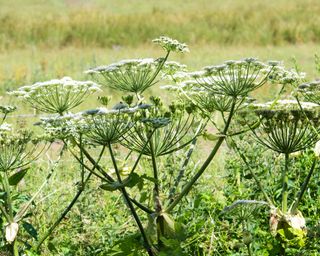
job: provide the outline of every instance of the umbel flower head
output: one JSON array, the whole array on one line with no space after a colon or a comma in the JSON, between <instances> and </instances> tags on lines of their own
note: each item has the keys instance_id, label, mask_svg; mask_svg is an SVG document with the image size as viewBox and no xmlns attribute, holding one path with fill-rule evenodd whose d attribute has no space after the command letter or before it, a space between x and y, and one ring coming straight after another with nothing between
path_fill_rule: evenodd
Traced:
<instances>
[{"instance_id":1,"label":"umbel flower head","mask_svg":"<svg viewBox=\"0 0 320 256\"><path fill-rule=\"evenodd\" d=\"M168 52L172 52L170 51L177 52L189 52L189 50L188 46L184 43L182 43L177 40L165 36L161 36L158 38L153 40L154 43L159 45Z\"/></svg>"},{"instance_id":2,"label":"umbel flower head","mask_svg":"<svg viewBox=\"0 0 320 256\"><path fill-rule=\"evenodd\" d=\"M227 95L217 94L212 92L208 92L207 90L200 86L196 80L187 80L185 81L179 82L177 86L162 86L163 89L173 90L180 94L181 98L191 102L197 106L202 112L208 115L216 111L223 112L230 112L231 108L232 108L233 98ZM238 98L236 106L236 110L243 103L246 98Z\"/></svg>"},{"instance_id":3,"label":"umbel flower head","mask_svg":"<svg viewBox=\"0 0 320 256\"><path fill-rule=\"evenodd\" d=\"M137 121L122 142L123 145L131 150L150 156L153 154L156 156L162 156L180 150L191 142L195 136L199 135L204 128L205 124L198 122L198 119L193 107L180 104L171 104L168 109L162 108L161 109L154 106L149 109L145 110L140 113L140 118L136 117Z\"/></svg>"},{"instance_id":4,"label":"umbel flower head","mask_svg":"<svg viewBox=\"0 0 320 256\"><path fill-rule=\"evenodd\" d=\"M205 90L214 94L226 95L234 98L239 97L246 97L249 93L265 84L268 80L279 83L288 83L290 79L296 78L297 80L300 76L292 71L285 70L278 62L273 62L263 63L254 58L248 58L238 61L230 60L221 65L211 66L205 67L202 71L190 73L187 75L194 80Z\"/></svg>"},{"instance_id":5,"label":"umbel flower head","mask_svg":"<svg viewBox=\"0 0 320 256\"><path fill-rule=\"evenodd\" d=\"M312 102L319 105L320 103L320 80L316 80L308 83L304 83L300 85L299 84L298 91L301 95L302 93L302 95L306 101Z\"/></svg>"},{"instance_id":6,"label":"umbel flower head","mask_svg":"<svg viewBox=\"0 0 320 256\"><path fill-rule=\"evenodd\" d=\"M241 113L246 119L257 141L268 148L279 153L289 154L295 152L303 150L314 145L318 139L318 128L320 123L319 106L313 103L307 102L300 102L300 104L295 100L280 100L276 102L270 102L263 104L252 104L246 112ZM253 120L247 120L251 113L254 115ZM260 125L257 127L257 122Z\"/></svg>"},{"instance_id":7,"label":"umbel flower head","mask_svg":"<svg viewBox=\"0 0 320 256\"><path fill-rule=\"evenodd\" d=\"M82 113L78 113L74 114L69 113L64 115L60 116L55 115L41 118L40 122L35 124L41 126L45 130L46 134L46 140L53 141L57 139L64 140L78 138L80 134L82 134L86 131L88 126L86 122L82 116Z\"/></svg>"},{"instance_id":8,"label":"umbel flower head","mask_svg":"<svg viewBox=\"0 0 320 256\"><path fill-rule=\"evenodd\" d=\"M157 59L147 58L144 59L132 59L122 60L116 63L111 64L106 66L101 66L87 70L85 73L92 75L92 77L100 83L105 85L113 89L131 93L140 94L144 92L144 91L158 82L156 79L159 72L163 69L165 74L171 74L186 67L176 62L170 62L166 63L166 58L159 58Z\"/></svg>"},{"instance_id":9,"label":"umbel flower head","mask_svg":"<svg viewBox=\"0 0 320 256\"><path fill-rule=\"evenodd\" d=\"M17 91L13 91L8 94L17 96L21 98L30 104L34 108L47 113L57 113L61 115L81 104L84 100L87 97L91 94L96 92L100 90L99 86L95 83L90 81L77 81L73 80L69 77L65 77L61 79L56 79L48 81L34 83L36 84L20 87Z\"/></svg>"},{"instance_id":10,"label":"umbel flower head","mask_svg":"<svg viewBox=\"0 0 320 256\"><path fill-rule=\"evenodd\" d=\"M84 118L87 125L87 129L85 133L85 137L89 143L96 145L100 145L105 146L120 142L121 142L126 135L134 125L134 120L131 116L140 109L138 107L132 108L124 107L120 108L116 106L113 110L108 110L104 108L97 109L97 111L87 111L83 113Z\"/></svg>"},{"instance_id":11,"label":"umbel flower head","mask_svg":"<svg viewBox=\"0 0 320 256\"><path fill-rule=\"evenodd\" d=\"M14 134L10 128L5 131L0 132L0 172L8 172L16 169L21 168L29 164L36 157L37 147L38 141L33 139L31 133L24 131L18 134Z\"/></svg>"}]
</instances>

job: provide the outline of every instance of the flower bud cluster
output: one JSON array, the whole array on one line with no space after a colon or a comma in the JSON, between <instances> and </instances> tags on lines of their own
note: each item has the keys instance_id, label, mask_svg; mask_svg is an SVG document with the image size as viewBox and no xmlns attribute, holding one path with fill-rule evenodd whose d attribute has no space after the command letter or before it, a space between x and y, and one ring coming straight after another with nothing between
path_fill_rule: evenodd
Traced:
<instances>
[{"instance_id":1,"label":"flower bud cluster","mask_svg":"<svg viewBox=\"0 0 320 256\"><path fill-rule=\"evenodd\" d=\"M252 130L258 142L275 151L281 153L289 154L295 152L306 149L314 144L318 139L318 133L320 122L320 107L316 104L308 102L298 102L295 100L279 100L276 102L268 102L264 104L251 104L248 109L240 114L247 120ZM253 127L252 123L260 125ZM253 112L254 116L251 115Z\"/></svg>"}]
</instances>

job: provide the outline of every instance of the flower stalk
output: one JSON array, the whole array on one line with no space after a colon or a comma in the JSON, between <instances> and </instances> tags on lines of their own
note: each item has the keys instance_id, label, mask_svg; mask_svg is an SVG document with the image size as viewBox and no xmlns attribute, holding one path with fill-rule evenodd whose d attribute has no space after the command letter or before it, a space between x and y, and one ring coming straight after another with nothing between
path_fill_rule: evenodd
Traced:
<instances>
[{"instance_id":1,"label":"flower stalk","mask_svg":"<svg viewBox=\"0 0 320 256\"><path fill-rule=\"evenodd\" d=\"M230 112L226 123L222 133L213 149L212 150L210 154L206 160L197 172L185 186L180 193L169 205L165 210L165 212L171 212L175 207L182 199L185 196L189 193L193 186L201 176L203 173L207 168L218 151L224 140L228 130L231 123L232 118L234 114L236 104L237 100L236 98L233 98L233 100Z\"/></svg>"},{"instance_id":2,"label":"flower stalk","mask_svg":"<svg viewBox=\"0 0 320 256\"><path fill-rule=\"evenodd\" d=\"M149 256L154 256L154 255L153 251L143 226L139 217L134 207L126 190L125 187L121 187L120 189L129 208L134 219L135 219L136 223L137 224L141 234L144 241L145 247ZM109 151L112 162L116 173L117 177L119 183L122 184L122 180L121 177L112 148L111 144L109 142L108 147Z\"/></svg>"}]
</instances>

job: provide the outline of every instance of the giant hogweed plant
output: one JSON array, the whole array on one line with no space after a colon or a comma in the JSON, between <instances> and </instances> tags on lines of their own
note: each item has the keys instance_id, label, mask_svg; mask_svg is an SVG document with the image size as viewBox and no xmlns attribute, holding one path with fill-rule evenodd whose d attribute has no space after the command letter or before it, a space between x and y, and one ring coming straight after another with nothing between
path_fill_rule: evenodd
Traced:
<instances>
[{"instance_id":1,"label":"giant hogweed plant","mask_svg":"<svg viewBox=\"0 0 320 256\"><path fill-rule=\"evenodd\" d=\"M100 188L109 191L117 191L122 194L125 203L139 231L141 239L141 246L148 255L160 255L170 250L167 239L178 239L179 231L183 225L175 222L172 214L178 205L187 195L211 163L225 139L236 134L229 134L229 130L236 113L248 108L249 93L270 82L279 83L294 77L294 73L286 70L277 62L264 63L252 58L236 61L228 61L222 65L206 67L199 72L187 72L185 66L168 60L171 52L188 52L188 46L165 36L153 41L165 50L165 56L157 59L141 59L125 60L109 65L90 69L86 72L101 85L134 95L124 96L123 101L108 109L104 107L72 114L70 110L79 105L85 96L97 90L98 86L92 82L77 82L67 78L34 84L33 86L23 87L13 93L21 97L33 107L43 112L57 114L43 119L40 123L52 138L62 140L65 146L80 164L81 179L78 193L59 218L38 242L34 249L39 252L40 247L75 204L90 178L94 176L101 181ZM215 127L216 134L206 134L213 142L211 151L203 163L187 176L185 171L190 163L194 147L208 124ZM166 180L160 180L161 174L167 171L161 159L168 155L173 158L190 144L190 147L181 168L171 173L177 173L177 177L173 177L175 186L164 192ZM167 106L157 97L151 97L148 103L143 95L147 89L153 86L159 81L169 77L174 84L166 88L175 90L174 103ZM134 192L141 190L152 200L140 201ZM143 169L140 163L145 160L151 164ZM107 97L100 97L100 102L107 106ZM100 161L107 156L111 160L105 164ZM221 121L216 121L216 113L220 114ZM152 190L143 185L151 182ZM143 222L148 218L148 224Z\"/></svg>"}]
</instances>

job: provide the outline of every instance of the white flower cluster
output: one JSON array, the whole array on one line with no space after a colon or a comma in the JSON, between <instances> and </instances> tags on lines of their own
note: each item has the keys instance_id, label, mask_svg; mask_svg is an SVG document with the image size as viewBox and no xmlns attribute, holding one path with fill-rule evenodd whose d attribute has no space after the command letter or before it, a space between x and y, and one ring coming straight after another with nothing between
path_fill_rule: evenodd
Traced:
<instances>
[{"instance_id":1,"label":"white flower cluster","mask_svg":"<svg viewBox=\"0 0 320 256\"><path fill-rule=\"evenodd\" d=\"M320 80L316 80L308 83L304 83L299 86L297 91L303 95L305 99L306 100L307 100L320 105Z\"/></svg>"},{"instance_id":2,"label":"white flower cluster","mask_svg":"<svg viewBox=\"0 0 320 256\"><path fill-rule=\"evenodd\" d=\"M61 114L66 112L82 103L85 98L91 94L100 91L100 87L95 83L91 81L75 81L69 77L65 77L61 79L56 79L48 81L42 82L38 82L32 85L26 86L21 87L16 91L9 92L9 94L14 95L27 101L33 107L41 111L49 113L57 113Z\"/></svg>"},{"instance_id":3,"label":"white flower cluster","mask_svg":"<svg viewBox=\"0 0 320 256\"><path fill-rule=\"evenodd\" d=\"M277 66L273 68L273 73L270 75L269 80L276 83L285 85L288 84L294 84L299 83L306 77L306 73L302 72L298 73L298 72L292 69L291 70L287 70L282 66Z\"/></svg>"},{"instance_id":4,"label":"white flower cluster","mask_svg":"<svg viewBox=\"0 0 320 256\"><path fill-rule=\"evenodd\" d=\"M0 126L0 134L3 132L7 132L12 130L12 125L7 123L2 123Z\"/></svg>"},{"instance_id":5,"label":"white flower cluster","mask_svg":"<svg viewBox=\"0 0 320 256\"><path fill-rule=\"evenodd\" d=\"M179 63L175 61L166 61L163 66L161 70L162 78L165 79L173 80L177 81L179 75L186 73L187 69L187 66L183 64Z\"/></svg>"},{"instance_id":6,"label":"white flower cluster","mask_svg":"<svg viewBox=\"0 0 320 256\"><path fill-rule=\"evenodd\" d=\"M189 88L184 85L187 84L198 83L198 87L200 87L211 93L235 97L245 97L252 91L270 81L282 84L293 83L301 80L305 74L296 72L292 70L287 70L276 61L270 61L266 63L259 61L255 58L246 58L238 61L232 60L226 61L221 65L205 66L202 71L190 72L176 72L172 78L176 83L180 84L180 88Z\"/></svg>"},{"instance_id":7,"label":"white flower cluster","mask_svg":"<svg viewBox=\"0 0 320 256\"><path fill-rule=\"evenodd\" d=\"M239 71L243 71L242 77L246 75L245 71L250 70L250 72L256 71L259 70L264 70L268 71L270 66L262 62L255 58L251 58L247 58L240 60L229 60L224 62L224 64L220 65L216 65L204 67L204 72L202 73L194 73L193 75L195 78L200 75L203 76L219 76L221 73L226 74L229 76L233 76L239 74Z\"/></svg>"},{"instance_id":8,"label":"white flower cluster","mask_svg":"<svg viewBox=\"0 0 320 256\"><path fill-rule=\"evenodd\" d=\"M177 40L165 36L161 36L158 38L153 40L153 41L155 44L159 44L162 48L169 52L171 51L176 52L189 52L189 50L188 46L184 43L182 43Z\"/></svg>"},{"instance_id":9,"label":"white flower cluster","mask_svg":"<svg viewBox=\"0 0 320 256\"><path fill-rule=\"evenodd\" d=\"M9 133L12 131L12 125L7 123L2 123L0 126L0 142L3 141L3 140L8 134Z\"/></svg>"},{"instance_id":10,"label":"white flower cluster","mask_svg":"<svg viewBox=\"0 0 320 256\"><path fill-rule=\"evenodd\" d=\"M47 139L50 140L51 138L66 139L70 137L70 136L77 137L78 137L78 135L86 130L88 126L86 122L81 113L77 113L75 114L68 114L61 116L54 116L43 118L42 118L40 123L38 124L45 130L47 135Z\"/></svg>"},{"instance_id":11,"label":"white flower cluster","mask_svg":"<svg viewBox=\"0 0 320 256\"><path fill-rule=\"evenodd\" d=\"M68 93L92 92L100 91L100 87L95 83L91 81L76 81L69 77L64 77L61 79L55 79L43 82L38 82L34 84L21 87L16 91L9 92L9 94L19 96L25 98L30 98L41 95L42 96L47 96L53 93L57 93L61 94Z\"/></svg>"},{"instance_id":12,"label":"white flower cluster","mask_svg":"<svg viewBox=\"0 0 320 256\"><path fill-rule=\"evenodd\" d=\"M95 74L114 73L118 73L120 74L125 71L136 72L140 70L148 69L152 69L153 70L157 68L159 64L161 59L145 58L143 59L128 59L122 60L118 62L110 64L111 65L99 66L85 71L86 74Z\"/></svg>"},{"instance_id":13,"label":"white flower cluster","mask_svg":"<svg viewBox=\"0 0 320 256\"><path fill-rule=\"evenodd\" d=\"M303 109L310 110L315 109L319 109L319 105L311 102L298 102L297 100L293 99L283 99L285 100L269 101L271 102L261 103L251 104L252 107L256 109L262 109L281 110L299 110L301 105L302 110Z\"/></svg>"}]
</instances>

